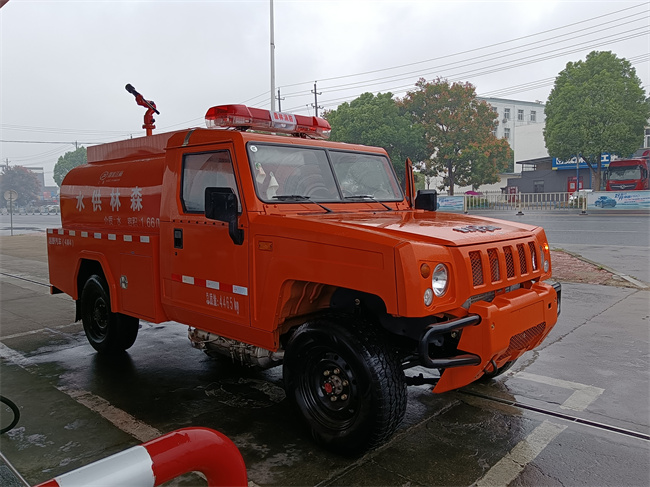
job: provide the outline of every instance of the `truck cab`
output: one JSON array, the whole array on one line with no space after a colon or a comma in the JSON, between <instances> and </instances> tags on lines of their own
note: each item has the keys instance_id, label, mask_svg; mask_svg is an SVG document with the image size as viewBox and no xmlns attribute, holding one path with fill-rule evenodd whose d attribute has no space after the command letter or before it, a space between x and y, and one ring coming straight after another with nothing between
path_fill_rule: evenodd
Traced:
<instances>
[{"instance_id":1,"label":"truck cab","mask_svg":"<svg viewBox=\"0 0 650 487\"><path fill-rule=\"evenodd\" d=\"M647 158L640 158L636 159L622 159L611 161L606 173L606 191L622 191L645 190L650 189L649 170L649 163Z\"/></svg>"}]
</instances>

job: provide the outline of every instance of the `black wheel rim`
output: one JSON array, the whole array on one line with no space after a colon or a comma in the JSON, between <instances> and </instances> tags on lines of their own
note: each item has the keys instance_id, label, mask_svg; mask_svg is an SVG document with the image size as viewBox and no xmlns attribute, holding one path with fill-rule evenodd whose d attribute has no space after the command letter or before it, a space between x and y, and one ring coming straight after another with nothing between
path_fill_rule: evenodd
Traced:
<instances>
[{"instance_id":1,"label":"black wheel rim","mask_svg":"<svg viewBox=\"0 0 650 487\"><path fill-rule=\"evenodd\" d=\"M319 424L329 430L341 431L350 428L355 422L361 411L361 397L357 374L347 361L334 351L328 350L312 351L306 361L305 366L301 370L298 382L298 393L309 415Z\"/></svg>"},{"instance_id":2,"label":"black wheel rim","mask_svg":"<svg viewBox=\"0 0 650 487\"><path fill-rule=\"evenodd\" d=\"M88 331L92 338L97 341L100 341L105 338L108 330L109 320L109 313L107 304L103 297L99 296L93 301L91 312L90 327Z\"/></svg>"}]
</instances>

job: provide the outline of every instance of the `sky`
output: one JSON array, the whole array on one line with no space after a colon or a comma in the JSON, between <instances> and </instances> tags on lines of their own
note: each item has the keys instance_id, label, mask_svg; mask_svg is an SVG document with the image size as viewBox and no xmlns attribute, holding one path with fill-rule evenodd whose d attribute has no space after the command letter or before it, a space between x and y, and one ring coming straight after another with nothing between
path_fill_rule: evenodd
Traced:
<instances>
[{"instance_id":1,"label":"sky","mask_svg":"<svg viewBox=\"0 0 650 487\"><path fill-rule=\"evenodd\" d=\"M2 164L44 167L46 185L54 185L52 174L57 158L77 147L141 136L144 110L124 88L128 82L158 107L155 133L204 125L204 114L211 106L235 103L270 109L271 92L270 0L173 0L10 0L0 8L0 156ZM557 75L568 63L583 60L592 50L609 51L632 62L646 92L650 89L650 1L545 1L331 0L274 0L275 86L280 89L282 111L314 115L314 82L320 114L364 93L390 92L401 98L420 78L472 82L479 96L545 102Z\"/></svg>"}]
</instances>

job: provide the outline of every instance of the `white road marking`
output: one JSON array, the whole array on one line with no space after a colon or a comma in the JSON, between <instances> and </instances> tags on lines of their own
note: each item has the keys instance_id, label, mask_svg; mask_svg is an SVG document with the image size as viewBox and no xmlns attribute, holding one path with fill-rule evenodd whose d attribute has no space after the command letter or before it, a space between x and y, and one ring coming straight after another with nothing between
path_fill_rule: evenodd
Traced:
<instances>
[{"instance_id":1,"label":"white road marking","mask_svg":"<svg viewBox=\"0 0 650 487\"><path fill-rule=\"evenodd\" d=\"M487 471L489 472L475 483L476 487L499 486L506 486L516 478L526 466L538 456L541 451L568 427L545 420L527 437L516 445L509 453ZM572 394L560 407L564 409L570 409L576 411L583 411L604 392L604 389L588 385L524 372L508 373L509 376L553 386L573 390Z\"/></svg>"},{"instance_id":2,"label":"white road marking","mask_svg":"<svg viewBox=\"0 0 650 487\"><path fill-rule=\"evenodd\" d=\"M137 419L126 412L112 405L106 400L87 391L53 386L57 389L89 409L99 414L121 430L143 442L149 441L162 435L160 431L145 423ZM1 343L0 344L0 357L28 370L29 365L33 365L31 361L20 353Z\"/></svg>"},{"instance_id":3,"label":"white road marking","mask_svg":"<svg viewBox=\"0 0 650 487\"><path fill-rule=\"evenodd\" d=\"M545 421L533 430L530 435L519 443L504 457L491 468L483 478L476 482L476 487L499 486L506 486L511 482L522 472L526 465L535 459L547 445L551 443L568 426L561 426L548 421Z\"/></svg>"},{"instance_id":4,"label":"white road marking","mask_svg":"<svg viewBox=\"0 0 650 487\"><path fill-rule=\"evenodd\" d=\"M0 357L9 361L25 369L31 363L23 355L8 347L2 343L0 343Z\"/></svg>"},{"instance_id":5,"label":"white road marking","mask_svg":"<svg viewBox=\"0 0 650 487\"><path fill-rule=\"evenodd\" d=\"M63 387L57 387L57 389L66 394L91 410L99 414L121 430L129 434L140 441L145 442L161 436L162 432L137 419L126 412L112 405L106 400L87 391L67 388Z\"/></svg>"},{"instance_id":6,"label":"white road marking","mask_svg":"<svg viewBox=\"0 0 650 487\"><path fill-rule=\"evenodd\" d=\"M37 334L47 331L51 332L60 329L67 328L71 326L75 325L75 323L71 323L67 325L60 325L53 327L47 327L35 330L28 331L0 337L0 340L5 340L10 339Z\"/></svg>"},{"instance_id":7,"label":"white road marking","mask_svg":"<svg viewBox=\"0 0 650 487\"><path fill-rule=\"evenodd\" d=\"M579 383L532 374L525 372L512 373L512 376L544 384L562 388L574 390L573 394L560 406L561 408L579 411L583 411L604 392L604 389Z\"/></svg>"}]
</instances>

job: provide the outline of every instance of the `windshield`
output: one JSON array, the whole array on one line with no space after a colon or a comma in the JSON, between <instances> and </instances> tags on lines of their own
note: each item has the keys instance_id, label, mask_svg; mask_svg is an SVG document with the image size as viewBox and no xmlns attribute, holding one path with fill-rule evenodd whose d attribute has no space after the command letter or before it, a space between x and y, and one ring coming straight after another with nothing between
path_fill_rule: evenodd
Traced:
<instances>
[{"instance_id":1,"label":"windshield","mask_svg":"<svg viewBox=\"0 0 650 487\"><path fill-rule=\"evenodd\" d=\"M248 153L258 195L262 201L268 202L309 200L323 202L371 200L382 201L400 201L404 198L388 158L382 155L307 147L273 145L250 142L248 146Z\"/></svg>"},{"instance_id":2,"label":"windshield","mask_svg":"<svg viewBox=\"0 0 650 487\"><path fill-rule=\"evenodd\" d=\"M609 175L609 180L612 181L633 180L641 178L641 171L640 166L624 166L622 167L610 168Z\"/></svg>"}]
</instances>

